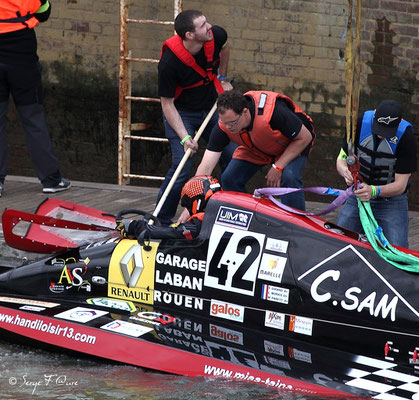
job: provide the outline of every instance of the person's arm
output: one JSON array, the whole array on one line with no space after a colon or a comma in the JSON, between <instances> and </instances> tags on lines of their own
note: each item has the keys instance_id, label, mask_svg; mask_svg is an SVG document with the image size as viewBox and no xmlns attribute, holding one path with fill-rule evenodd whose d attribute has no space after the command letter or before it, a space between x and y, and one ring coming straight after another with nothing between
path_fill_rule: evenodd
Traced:
<instances>
[{"instance_id":1,"label":"person's arm","mask_svg":"<svg viewBox=\"0 0 419 400\"><path fill-rule=\"evenodd\" d=\"M218 73L220 76L227 77L228 65L230 54L230 49L228 44L226 43L219 53L220 59L220 63L218 69ZM233 89L233 87L230 82L226 79L225 80L221 80L221 82L222 86L225 91L228 91Z\"/></svg>"},{"instance_id":2,"label":"person's arm","mask_svg":"<svg viewBox=\"0 0 419 400\"><path fill-rule=\"evenodd\" d=\"M282 170L293 160L300 155L303 151L309 144L312 140L312 135L303 124L297 136L291 141L282 154L275 162L274 164L278 169L273 168L275 167L270 168L266 176L267 184L270 187L280 187L280 185L282 174Z\"/></svg>"},{"instance_id":3,"label":"person's arm","mask_svg":"<svg viewBox=\"0 0 419 400\"><path fill-rule=\"evenodd\" d=\"M188 132L185 127L181 118L181 117L174 104L174 98L161 97L161 106L168 123L177 134L180 141L188 136ZM192 138L188 138L183 144L185 152L189 147L193 155L198 149L198 143L194 140Z\"/></svg>"},{"instance_id":4,"label":"person's arm","mask_svg":"<svg viewBox=\"0 0 419 400\"><path fill-rule=\"evenodd\" d=\"M211 175L221 156L222 152L216 152L208 150L205 150L203 157L198 167L195 176L201 175Z\"/></svg>"},{"instance_id":5,"label":"person's arm","mask_svg":"<svg viewBox=\"0 0 419 400\"><path fill-rule=\"evenodd\" d=\"M51 3L48 1L50 0L41 0L41 5L34 15L37 20L41 23L47 21L50 15L51 11Z\"/></svg>"}]
</instances>

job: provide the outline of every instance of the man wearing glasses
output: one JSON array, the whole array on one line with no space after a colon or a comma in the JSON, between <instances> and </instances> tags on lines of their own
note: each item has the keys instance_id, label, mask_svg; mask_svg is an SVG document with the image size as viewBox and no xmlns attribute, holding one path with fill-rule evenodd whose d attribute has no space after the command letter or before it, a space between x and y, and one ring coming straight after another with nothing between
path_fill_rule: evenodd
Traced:
<instances>
[{"instance_id":1,"label":"man wearing glasses","mask_svg":"<svg viewBox=\"0 0 419 400\"><path fill-rule=\"evenodd\" d=\"M224 190L246 192L246 184L259 169L266 165L271 166L266 176L266 182L268 187L302 187L302 171L312 146L315 137L312 119L297 106L286 96L278 93L266 91L250 91L243 95L235 91L228 91L219 96L217 104L219 119L218 125L213 128L208 145L201 162L195 175L211 174L216 165L225 146L232 142L239 144L234 153L233 158L221 176L221 183ZM282 196L281 200L284 204L305 211L304 192L298 192Z\"/></svg>"}]
</instances>

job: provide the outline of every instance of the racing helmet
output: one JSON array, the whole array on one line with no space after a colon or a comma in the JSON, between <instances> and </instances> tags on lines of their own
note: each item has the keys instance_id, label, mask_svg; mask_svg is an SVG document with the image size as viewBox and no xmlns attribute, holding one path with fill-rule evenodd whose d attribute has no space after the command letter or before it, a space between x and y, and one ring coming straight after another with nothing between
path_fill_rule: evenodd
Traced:
<instances>
[{"instance_id":1,"label":"racing helmet","mask_svg":"<svg viewBox=\"0 0 419 400\"><path fill-rule=\"evenodd\" d=\"M220 184L217 179L211 176L205 175L200 175L192 178L183 186L181 194L181 205L187 209L191 215L204 211L206 207L209 198L216 192L222 190Z\"/></svg>"}]
</instances>

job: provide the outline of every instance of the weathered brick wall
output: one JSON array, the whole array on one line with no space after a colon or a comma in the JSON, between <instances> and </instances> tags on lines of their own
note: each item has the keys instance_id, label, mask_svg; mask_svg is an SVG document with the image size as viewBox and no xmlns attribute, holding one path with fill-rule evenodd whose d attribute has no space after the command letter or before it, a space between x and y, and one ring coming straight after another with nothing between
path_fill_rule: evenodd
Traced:
<instances>
[{"instance_id":1,"label":"weathered brick wall","mask_svg":"<svg viewBox=\"0 0 419 400\"><path fill-rule=\"evenodd\" d=\"M335 170L335 158L344 135L345 125L345 41L344 37L348 12L347 0L213 0L209 2L183 0L183 8L201 9L211 23L223 26L228 30L231 49L229 76L235 76L235 85L239 90L260 89L280 91L290 96L313 117L318 135L305 175L305 185L326 185L342 187L343 182ZM54 143L65 174L74 179L89 179L116 182L117 95L119 51L119 2L115 0L53 0L53 10L49 20L37 28L40 57L44 67L46 105ZM391 97L403 103L406 118L417 126L419 103L417 79L419 67L419 5L415 0L407 1L366 0L362 2L362 51L360 111L372 108L382 99ZM129 26L129 45L135 57L158 58L162 41L173 33L173 27L155 25ZM134 0L130 2L129 13L131 18L173 20L173 1ZM135 144L133 148L133 168L154 169L157 163L163 174L170 157L169 150ZM134 94L156 95L156 65L136 64L133 73ZM149 106L145 111L139 106L134 112L133 121L145 114L158 134L163 134L159 106ZM411 209L419 209L419 178L418 173L414 175L410 199ZM24 173L32 174L29 162L22 164L11 160L10 173L20 173L20 168L26 168ZM18 130L12 116L12 128ZM9 133L12 143L16 135ZM92 166L91 160L98 164Z\"/></svg>"}]
</instances>

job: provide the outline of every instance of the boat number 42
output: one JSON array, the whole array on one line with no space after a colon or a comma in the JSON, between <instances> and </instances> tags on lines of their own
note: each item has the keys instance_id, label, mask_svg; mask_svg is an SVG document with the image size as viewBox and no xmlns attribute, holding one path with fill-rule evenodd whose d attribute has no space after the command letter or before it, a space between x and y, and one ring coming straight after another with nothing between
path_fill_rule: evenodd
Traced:
<instances>
[{"instance_id":1,"label":"boat number 42","mask_svg":"<svg viewBox=\"0 0 419 400\"><path fill-rule=\"evenodd\" d=\"M205 286L252 296L254 295L255 283L263 246L265 235L253 232L249 232L237 229L215 225L211 234L208 252L207 266L204 283Z\"/></svg>"}]
</instances>

